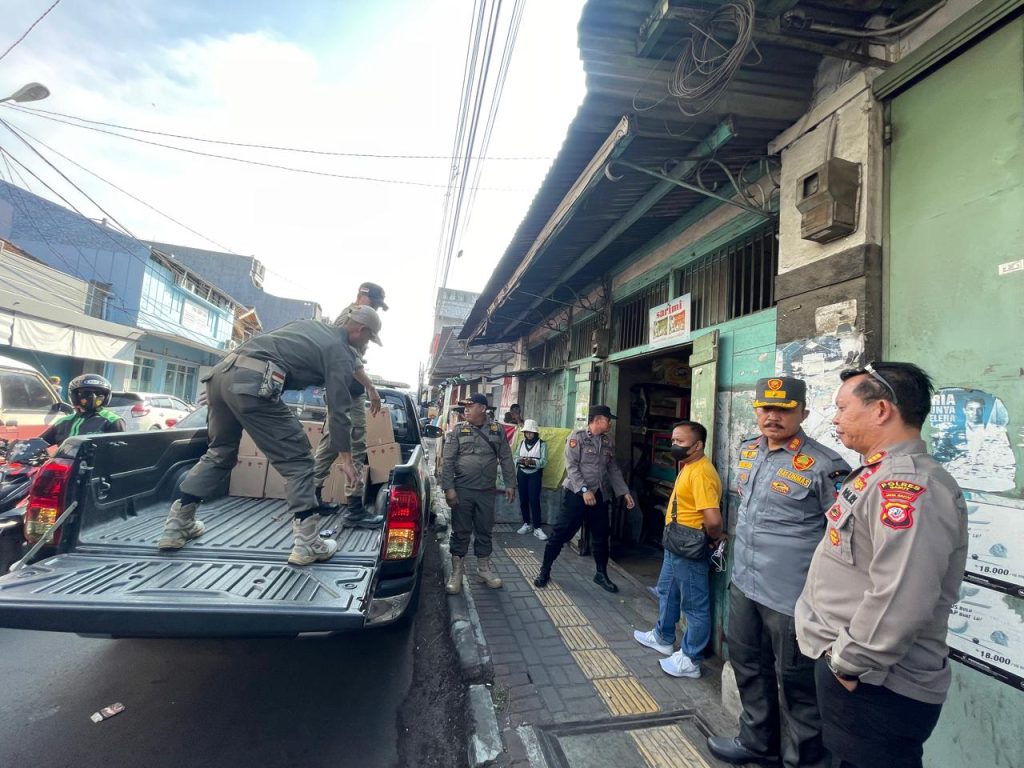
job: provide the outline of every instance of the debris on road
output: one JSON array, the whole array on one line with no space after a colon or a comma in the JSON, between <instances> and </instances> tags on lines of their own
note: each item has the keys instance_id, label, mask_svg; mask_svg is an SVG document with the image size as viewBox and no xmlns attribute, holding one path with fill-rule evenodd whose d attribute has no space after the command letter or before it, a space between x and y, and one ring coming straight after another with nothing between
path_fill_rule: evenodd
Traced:
<instances>
[{"instance_id":1,"label":"debris on road","mask_svg":"<svg viewBox=\"0 0 1024 768\"><path fill-rule=\"evenodd\" d=\"M124 711L125 707L124 703L115 703L91 714L90 719L95 723L99 723L106 719L108 719Z\"/></svg>"}]
</instances>

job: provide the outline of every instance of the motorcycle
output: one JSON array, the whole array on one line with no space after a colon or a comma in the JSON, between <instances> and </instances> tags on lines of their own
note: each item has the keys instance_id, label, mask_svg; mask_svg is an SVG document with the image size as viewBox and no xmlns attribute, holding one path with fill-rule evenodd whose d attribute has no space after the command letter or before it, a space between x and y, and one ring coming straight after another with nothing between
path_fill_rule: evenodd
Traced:
<instances>
[{"instance_id":1,"label":"motorcycle","mask_svg":"<svg viewBox=\"0 0 1024 768\"><path fill-rule=\"evenodd\" d=\"M23 501L27 499L33 480L50 457L49 444L37 437L29 440L13 441L0 447L0 455L4 461L0 465L0 575L5 574L13 563L21 558L24 547L23 520L24 514Z\"/></svg>"}]
</instances>

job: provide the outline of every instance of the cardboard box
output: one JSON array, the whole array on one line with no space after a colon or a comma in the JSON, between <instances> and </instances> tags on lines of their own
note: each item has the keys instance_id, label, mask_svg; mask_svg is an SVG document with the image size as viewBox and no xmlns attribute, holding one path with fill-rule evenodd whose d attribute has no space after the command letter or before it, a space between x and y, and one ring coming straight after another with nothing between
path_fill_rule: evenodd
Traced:
<instances>
[{"instance_id":1,"label":"cardboard box","mask_svg":"<svg viewBox=\"0 0 1024 768\"><path fill-rule=\"evenodd\" d=\"M368 448L372 446L381 446L394 443L395 439L390 408L385 405L378 414L374 416L367 411L366 444Z\"/></svg>"},{"instance_id":2,"label":"cardboard box","mask_svg":"<svg viewBox=\"0 0 1024 768\"><path fill-rule=\"evenodd\" d=\"M243 430L239 447L238 455L241 457L251 457L266 458L264 454L259 450L249 434Z\"/></svg>"},{"instance_id":3,"label":"cardboard box","mask_svg":"<svg viewBox=\"0 0 1024 768\"><path fill-rule=\"evenodd\" d=\"M266 473L266 477L265 486L262 494L264 498L281 499L286 498L286 482L282 475L273 467L268 465Z\"/></svg>"},{"instance_id":4,"label":"cardboard box","mask_svg":"<svg viewBox=\"0 0 1024 768\"><path fill-rule=\"evenodd\" d=\"M370 471L370 483L374 484L386 482L390 475L391 470L401 462L401 447L396 443L392 442L384 445L372 446L367 447L368 459L368 464Z\"/></svg>"},{"instance_id":5,"label":"cardboard box","mask_svg":"<svg viewBox=\"0 0 1024 768\"><path fill-rule=\"evenodd\" d=\"M322 422L301 421L303 427L310 444L311 450L315 453L322 438Z\"/></svg>"},{"instance_id":6,"label":"cardboard box","mask_svg":"<svg viewBox=\"0 0 1024 768\"><path fill-rule=\"evenodd\" d=\"M268 465L267 459L249 456L239 456L235 468L231 473L229 487L229 495L258 498L263 497Z\"/></svg>"},{"instance_id":7,"label":"cardboard box","mask_svg":"<svg viewBox=\"0 0 1024 768\"><path fill-rule=\"evenodd\" d=\"M347 504L347 478L341 468L340 463L334 463L330 469L330 474L322 490L322 497L323 501L339 504Z\"/></svg>"}]
</instances>

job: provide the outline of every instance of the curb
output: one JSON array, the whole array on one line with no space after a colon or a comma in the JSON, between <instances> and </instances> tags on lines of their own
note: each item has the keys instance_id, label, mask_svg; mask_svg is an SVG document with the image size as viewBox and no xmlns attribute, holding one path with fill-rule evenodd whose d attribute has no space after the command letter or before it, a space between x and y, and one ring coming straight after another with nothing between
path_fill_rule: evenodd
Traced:
<instances>
[{"instance_id":1,"label":"curb","mask_svg":"<svg viewBox=\"0 0 1024 768\"><path fill-rule=\"evenodd\" d=\"M491 765L505 751L489 685L493 679L493 664L469 585L464 581L463 590L458 595L447 595L449 614L449 630L456 650L461 677L468 684L468 701L471 724L467 747L469 764L475 768ZM435 530L441 555L445 584L450 579L452 570L448 539L444 532L450 526L450 512L439 489L435 487L433 502L436 512Z\"/></svg>"}]
</instances>

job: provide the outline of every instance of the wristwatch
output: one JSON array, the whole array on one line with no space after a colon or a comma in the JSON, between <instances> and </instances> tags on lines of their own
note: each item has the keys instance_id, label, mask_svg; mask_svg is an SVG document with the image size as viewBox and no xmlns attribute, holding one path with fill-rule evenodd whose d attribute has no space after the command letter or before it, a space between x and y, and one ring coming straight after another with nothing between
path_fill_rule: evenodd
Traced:
<instances>
[{"instance_id":1,"label":"wristwatch","mask_svg":"<svg viewBox=\"0 0 1024 768\"><path fill-rule=\"evenodd\" d=\"M859 681L859 676L848 674L840 670L834 663L831 652L826 652L827 665L834 676L841 680L849 682Z\"/></svg>"},{"instance_id":2,"label":"wristwatch","mask_svg":"<svg viewBox=\"0 0 1024 768\"><path fill-rule=\"evenodd\" d=\"M581 493L587 493L588 491L588 487L585 485L581 487L580 492Z\"/></svg>"}]
</instances>

